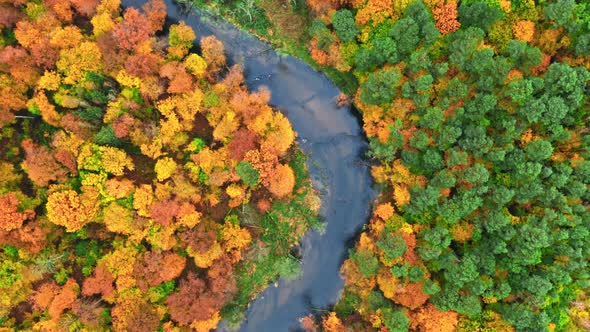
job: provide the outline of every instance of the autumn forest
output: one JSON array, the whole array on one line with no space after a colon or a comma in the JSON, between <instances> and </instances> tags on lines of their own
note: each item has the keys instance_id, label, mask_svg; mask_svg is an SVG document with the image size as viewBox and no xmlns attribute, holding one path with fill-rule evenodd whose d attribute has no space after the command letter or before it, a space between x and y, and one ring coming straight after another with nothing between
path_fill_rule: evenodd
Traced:
<instances>
[{"instance_id":1,"label":"autumn forest","mask_svg":"<svg viewBox=\"0 0 590 332\"><path fill-rule=\"evenodd\" d=\"M323 220L321 185L309 178L314 156L304 154L287 111L273 107L271 90L263 86L251 90L243 66L227 57L227 46L213 35L203 35L183 21L169 21L164 0L148 0L140 7L123 8L119 0L0 0L0 331L204 331L240 329L253 300L271 284L302 277L301 241L305 234L338 226L338 220ZM358 112L368 151L358 158L368 165L378 196L370 207L370 217L352 239L346 257L338 262L344 286L337 301L327 308L311 307L295 321L271 329L285 332L294 325L307 332L404 331L435 332L590 331L590 3L580 0L179 0L174 5L220 17L325 74L343 93L335 100L343 112Z\"/></svg>"}]
</instances>

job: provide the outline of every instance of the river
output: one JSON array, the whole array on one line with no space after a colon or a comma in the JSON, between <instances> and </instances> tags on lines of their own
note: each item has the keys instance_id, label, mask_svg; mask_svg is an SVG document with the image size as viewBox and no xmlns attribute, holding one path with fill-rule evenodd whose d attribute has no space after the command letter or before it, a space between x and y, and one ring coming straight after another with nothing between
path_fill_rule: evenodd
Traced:
<instances>
[{"instance_id":1,"label":"river","mask_svg":"<svg viewBox=\"0 0 590 332\"><path fill-rule=\"evenodd\" d=\"M357 118L349 107L337 107L336 99L340 92L323 74L314 70L299 60L290 56L279 55L266 43L220 19L192 9L189 14L170 0L165 0L169 24L182 20L193 28L198 38L214 35L225 44L227 60L231 64L240 63L243 67L247 85L252 92L261 86L267 86L271 92L271 104L286 115L297 133L299 145L309 157L308 164L313 185L321 193L322 207L320 214L327 223L324 233L313 230L307 233L301 241L302 274L294 280L279 280L277 288L271 284L250 305L240 331L271 332L293 331L298 329L298 318L327 309L336 302L343 287L343 281L338 270L347 256L347 250L369 217L371 204L378 194L372 187L369 164L363 159L368 145ZM140 7L146 0L122 0L122 6ZM217 330L224 330L222 322Z\"/></svg>"}]
</instances>

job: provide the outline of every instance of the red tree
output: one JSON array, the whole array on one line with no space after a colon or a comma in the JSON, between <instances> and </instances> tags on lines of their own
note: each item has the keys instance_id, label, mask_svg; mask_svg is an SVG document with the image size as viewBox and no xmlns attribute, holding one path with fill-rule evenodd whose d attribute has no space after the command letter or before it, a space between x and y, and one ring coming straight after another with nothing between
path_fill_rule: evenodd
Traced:
<instances>
[{"instance_id":1,"label":"red tree","mask_svg":"<svg viewBox=\"0 0 590 332\"><path fill-rule=\"evenodd\" d=\"M232 159L237 160L243 160L244 156L248 151L256 149L257 147L258 136L250 130L242 128L236 132L228 145L229 154Z\"/></svg>"},{"instance_id":2,"label":"red tree","mask_svg":"<svg viewBox=\"0 0 590 332\"><path fill-rule=\"evenodd\" d=\"M165 200L163 201L159 201L153 204L150 208L150 213L153 219L157 222L164 226L170 225L175 217L177 216L180 210L180 205L177 201L173 200Z\"/></svg>"},{"instance_id":3,"label":"red tree","mask_svg":"<svg viewBox=\"0 0 590 332\"><path fill-rule=\"evenodd\" d=\"M8 5L3 5L5 6L0 6L0 28L10 28L20 20L21 16L21 12L16 8L12 6Z\"/></svg>"},{"instance_id":4,"label":"red tree","mask_svg":"<svg viewBox=\"0 0 590 332\"><path fill-rule=\"evenodd\" d=\"M166 6L163 0L151 0L143 6L144 11L151 29L154 32L159 31L162 27L165 21L166 15Z\"/></svg>"},{"instance_id":5,"label":"red tree","mask_svg":"<svg viewBox=\"0 0 590 332\"><path fill-rule=\"evenodd\" d=\"M141 53L130 56L127 60L125 64L125 70L131 74L142 78L158 73L158 66L162 59L157 56L153 54L145 54Z\"/></svg>"},{"instance_id":6,"label":"red tree","mask_svg":"<svg viewBox=\"0 0 590 332\"><path fill-rule=\"evenodd\" d=\"M26 155L26 159L23 163L30 179L37 185L43 187L47 186L52 181L64 181L67 174L67 170L59 164L49 149L46 147L35 144L31 139L24 139L21 145L24 150Z\"/></svg>"},{"instance_id":7,"label":"red tree","mask_svg":"<svg viewBox=\"0 0 590 332\"><path fill-rule=\"evenodd\" d=\"M106 297L110 296L110 295L114 290L113 286L114 278L111 272L106 268L105 264L98 264L94 271L93 276L85 279L83 283L82 290L82 294L85 296L91 296L97 294L101 294Z\"/></svg>"},{"instance_id":8,"label":"red tree","mask_svg":"<svg viewBox=\"0 0 590 332\"><path fill-rule=\"evenodd\" d=\"M217 230L214 222L207 220L203 220L195 227L191 229L180 234L180 238L184 245L194 251L198 253L205 253L217 239Z\"/></svg>"},{"instance_id":9,"label":"red tree","mask_svg":"<svg viewBox=\"0 0 590 332\"><path fill-rule=\"evenodd\" d=\"M90 17L94 15L96 11L96 7L100 4L101 0L71 0L72 3L77 11L81 14L85 16Z\"/></svg>"},{"instance_id":10,"label":"red tree","mask_svg":"<svg viewBox=\"0 0 590 332\"><path fill-rule=\"evenodd\" d=\"M131 7L126 9L124 16L124 20L115 28L113 32L117 39L119 46L124 49L131 51L138 47L138 45L149 38L152 31L151 26L146 23L146 16L140 13L136 8Z\"/></svg>"},{"instance_id":11,"label":"red tree","mask_svg":"<svg viewBox=\"0 0 590 332\"><path fill-rule=\"evenodd\" d=\"M0 228L9 231L20 228L24 221L34 216L34 212L29 210L25 213L18 212L18 207L19 201L14 193L8 193L0 196Z\"/></svg>"},{"instance_id":12,"label":"red tree","mask_svg":"<svg viewBox=\"0 0 590 332\"><path fill-rule=\"evenodd\" d=\"M182 325L190 325L194 320L201 321L206 320L212 317L214 313L220 310L225 301L225 297L221 294L212 292L207 285L205 281L197 277L191 272L185 280L181 281L178 291L168 297L167 302L171 318Z\"/></svg>"},{"instance_id":13,"label":"red tree","mask_svg":"<svg viewBox=\"0 0 590 332\"><path fill-rule=\"evenodd\" d=\"M134 274L138 287L145 292L151 287L159 285L160 283L172 280L178 277L184 269L186 261L184 257L178 255L172 252L157 253L157 252L148 251L141 255L134 265Z\"/></svg>"}]
</instances>

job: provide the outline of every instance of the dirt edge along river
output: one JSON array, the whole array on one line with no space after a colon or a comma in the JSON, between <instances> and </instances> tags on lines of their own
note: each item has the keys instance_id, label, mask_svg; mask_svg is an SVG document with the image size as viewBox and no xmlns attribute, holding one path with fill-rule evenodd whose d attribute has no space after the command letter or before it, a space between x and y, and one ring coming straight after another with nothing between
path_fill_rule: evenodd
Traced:
<instances>
[{"instance_id":1,"label":"dirt edge along river","mask_svg":"<svg viewBox=\"0 0 590 332\"><path fill-rule=\"evenodd\" d=\"M336 302L343 285L338 269L347 255L348 246L369 218L372 201L376 198L377 192L373 189L369 165L362 160L368 145L357 119L349 107L337 107L336 99L340 92L323 74L314 70L296 58L277 54L268 44L216 17L194 10L188 12L170 0L166 0L168 20L172 22L183 21L193 28L198 38L214 35L224 43L229 64L242 64L248 87L252 92L265 85L271 92L271 105L277 108L287 116L298 135L298 142L309 158L308 163L313 184L322 196L321 216L327 223L325 231L321 233L315 230L308 232L301 241L302 274L294 280L279 280L277 287L271 285L257 296L250 305L240 331L273 332L298 330L298 318L328 308ZM123 7L141 7L145 0L122 0ZM226 330L222 322L217 330Z\"/></svg>"}]
</instances>

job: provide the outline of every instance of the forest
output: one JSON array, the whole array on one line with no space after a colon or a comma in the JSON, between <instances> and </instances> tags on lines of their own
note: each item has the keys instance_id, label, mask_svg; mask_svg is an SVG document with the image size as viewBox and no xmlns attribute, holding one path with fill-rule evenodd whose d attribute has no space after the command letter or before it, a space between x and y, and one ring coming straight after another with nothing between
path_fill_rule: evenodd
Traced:
<instances>
[{"instance_id":1,"label":"forest","mask_svg":"<svg viewBox=\"0 0 590 332\"><path fill-rule=\"evenodd\" d=\"M194 47L195 32L182 22L165 27L166 7L161 0L148 1L141 9L129 8L123 11L118 0L29 0L0 1L0 200L0 326L3 331L211 331L222 318L238 324L249 301L279 275L293 278L299 274L299 258L290 250L310 227L322 227L317 214L321 202L309 182L304 156L294 141L297 136L286 117L269 106L269 90L247 91L241 66L226 64L223 44L212 35L201 39L199 47Z\"/></svg>"},{"instance_id":2,"label":"forest","mask_svg":"<svg viewBox=\"0 0 590 332\"><path fill-rule=\"evenodd\" d=\"M269 89L248 91L241 66L226 62L223 43L211 36L200 39L183 21L165 27L166 7L162 0L151 0L141 8L121 8L119 0L0 0L0 327L7 330L60 331L211 331L223 320L237 329L251 300L278 277L295 278L300 274L300 259L293 249L310 228L321 228L320 197L310 182L305 157L295 141L297 135L286 116L271 107ZM356 239L340 269L345 286L337 303L328 310L314 310L300 320L301 328L308 332L381 331L400 332L585 331L590 329L590 129L590 3L577 0L177 0L214 13L270 42L275 49L294 55L326 74L344 92L338 102L351 104L359 111L370 148L371 175L380 193L368 222Z\"/></svg>"},{"instance_id":3,"label":"forest","mask_svg":"<svg viewBox=\"0 0 590 332\"><path fill-rule=\"evenodd\" d=\"M590 217L588 204L590 175L588 118L590 82L590 5L582 1L507 1L503 0L417 1L307 1L315 18L310 29L309 52L316 63L352 75L357 88L352 99L362 114L364 129L371 145L370 156L380 162L371 171L382 192L369 224L341 269L346 285L342 297L324 323L340 318L347 330L432 331L571 331L590 329L587 290L590 285L589 266Z\"/></svg>"},{"instance_id":4,"label":"forest","mask_svg":"<svg viewBox=\"0 0 590 332\"><path fill-rule=\"evenodd\" d=\"M306 0L307 9L301 9L294 0L286 4L290 17L267 10L269 1L236 1L211 0L206 5L323 71L347 93L362 116L363 127L371 146L368 156L377 162L371 173L381 192L370 221L340 270L347 285L333 312L318 320L317 315L304 318L302 324L309 331L580 331L590 329L589 266L590 217L588 207L590 174L588 117L590 88L590 4L584 1L482 0ZM293 21L306 22L307 31L295 35L289 27ZM248 6L261 14L250 20L240 8ZM294 41L295 46L287 46L286 40Z\"/></svg>"}]
</instances>

